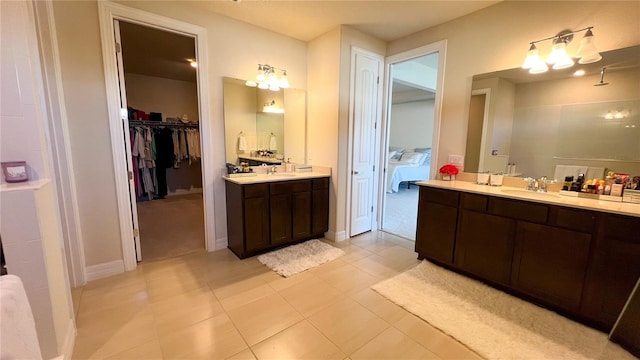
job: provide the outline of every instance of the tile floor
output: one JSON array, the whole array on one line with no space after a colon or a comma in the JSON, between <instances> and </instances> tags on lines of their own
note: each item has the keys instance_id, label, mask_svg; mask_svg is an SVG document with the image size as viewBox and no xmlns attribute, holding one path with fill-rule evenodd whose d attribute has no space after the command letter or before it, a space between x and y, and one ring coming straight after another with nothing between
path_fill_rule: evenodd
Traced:
<instances>
[{"instance_id":1,"label":"tile floor","mask_svg":"<svg viewBox=\"0 0 640 360\"><path fill-rule=\"evenodd\" d=\"M381 232L367 233L338 244L347 253L340 258L289 278L280 277L253 258L240 260L227 249L210 253L202 251L175 258L142 264L134 271L95 281L72 290L78 330L73 358L80 359L343 359L481 359L477 355L456 341L369 289L371 285L397 274L417 264L412 242Z\"/></svg>"}]
</instances>

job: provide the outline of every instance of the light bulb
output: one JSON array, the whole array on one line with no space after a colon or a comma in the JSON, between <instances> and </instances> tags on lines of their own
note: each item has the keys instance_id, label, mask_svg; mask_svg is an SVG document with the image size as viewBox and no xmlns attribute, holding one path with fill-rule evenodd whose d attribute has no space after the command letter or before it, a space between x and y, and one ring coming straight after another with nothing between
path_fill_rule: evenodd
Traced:
<instances>
[{"instance_id":1,"label":"light bulb","mask_svg":"<svg viewBox=\"0 0 640 360\"><path fill-rule=\"evenodd\" d=\"M285 71L284 70L283 74L280 79L279 86L282 88L289 88L289 84L287 76L287 72Z\"/></svg>"},{"instance_id":2,"label":"light bulb","mask_svg":"<svg viewBox=\"0 0 640 360\"><path fill-rule=\"evenodd\" d=\"M592 29L588 29L584 36L581 40L579 48L575 56L581 60L577 61L581 64L587 64L599 61L603 58L599 53L595 46L594 36L591 30Z\"/></svg>"},{"instance_id":3,"label":"light bulb","mask_svg":"<svg viewBox=\"0 0 640 360\"><path fill-rule=\"evenodd\" d=\"M548 71L548 67L545 62L538 58L538 59L539 60L534 63L529 71L529 73L533 74L537 74L546 72Z\"/></svg>"},{"instance_id":4,"label":"light bulb","mask_svg":"<svg viewBox=\"0 0 640 360\"><path fill-rule=\"evenodd\" d=\"M539 56L539 52L535 45L536 44L531 44L524 62L523 61L522 68L525 69L530 69L534 67L534 65L541 61Z\"/></svg>"},{"instance_id":5,"label":"light bulb","mask_svg":"<svg viewBox=\"0 0 640 360\"><path fill-rule=\"evenodd\" d=\"M613 114L612 114L610 110L604 117L606 119L610 120L614 118Z\"/></svg>"},{"instance_id":6,"label":"light bulb","mask_svg":"<svg viewBox=\"0 0 640 360\"><path fill-rule=\"evenodd\" d=\"M562 69L570 67L574 65L573 61L566 51L566 42L561 41L556 43L552 46L552 51L546 63L553 64L553 69Z\"/></svg>"}]
</instances>

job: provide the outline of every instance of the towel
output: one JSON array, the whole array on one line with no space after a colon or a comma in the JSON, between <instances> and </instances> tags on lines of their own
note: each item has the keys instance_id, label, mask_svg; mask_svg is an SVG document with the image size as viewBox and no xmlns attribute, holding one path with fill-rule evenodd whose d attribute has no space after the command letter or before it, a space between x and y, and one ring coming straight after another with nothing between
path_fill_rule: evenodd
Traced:
<instances>
[{"instance_id":1,"label":"towel","mask_svg":"<svg viewBox=\"0 0 640 360\"><path fill-rule=\"evenodd\" d=\"M20 278L14 275L5 275L0 278L0 319L0 357L2 359L42 359L33 316L26 293Z\"/></svg>"},{"instance_id":2,"label":"towel","mask_svg":"<svg viewBox=\"0 0 640 360\"><path fill-rule=\"evenodd\" d=\"M556 165L554 175L554 179L558 181L564 181L565 177L569 176L573 176L575 181L579 174L586 174L588 169L587 166L563 165Z\"/></svg>"},{"instance_id":3,"label":"towel","mask_svg":"<svg viewBox=\"0 0 640 360\"><path fill-rule=\"evenodd\" d=\"M272 135L271 133L270 140L269 150L277 150L277 142L276 137L273 133Z\"/></svg>"},{"instance_id":4,"label":"towel","mask_svg":"<svg viewBox=\"0 0 640 360\"><path fill-rule=\"evenodd\" d=\"M238 138L238 150L242 151L246 151L248 147L246 139L243 133L241 133Z\"/></svg>"}]
</instances>

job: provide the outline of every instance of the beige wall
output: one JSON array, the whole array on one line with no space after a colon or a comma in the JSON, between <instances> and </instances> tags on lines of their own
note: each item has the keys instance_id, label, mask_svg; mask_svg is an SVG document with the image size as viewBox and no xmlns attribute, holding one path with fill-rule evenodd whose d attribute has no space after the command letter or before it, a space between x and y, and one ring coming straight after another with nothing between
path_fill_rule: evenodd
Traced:
<instances>
[{"instance_id":1,"label":"beige wall","mask_svg":"<svg viewBox=\"0 0 640 360\"><path fill-rule=\"evenodd\" d=\"M86 257L86 265L93 265L122 259L113 165L110 142L97 6L96 2L90 1L73 2L55 1L54 5L60 50L62 71L76 176L78 196ZM253 26L210 13L181 2L142 2L122 2L126 5L203 27L207 32L209 84L210 99L203 99L203 106L209 106L211 114L211 139L213 151L206 160L222 168L225 162L222 86L222 78L226 76L245 79L254 78L258 62L288 69L288 78L292 87L306 89L307 47L303 42ZM226 224L224 186L222 179L215 177L213 184L203 184L214 191L216 240L224 239L226 235Z\"/></svg>"},{"instance_id":2,"label":"beige wall","mask_svg":"<svg viewBox=\"0 0 640 360\"><path fill-rule=\"evenodd\" d=\"M407 149L418 148L431 147L432 143L433 131L434 100L426 100L392 105L391 111L390 138L389 142L390 146L403 147Z\"/></svg>"},{"instance_id":3,"label":"beige wall","mask_svg":"<svg viewBox=\"0 0 640 360\"><path fill-rule=\"evenodd\" d=\"M447 51L443 92L442 122L437 163L441 165L447 162L447 154L464 154L465 147L471 85L473 75L510 68L519 67L524 59L529 42L551 36L566 28L577 29L593 25L598 48L602 51L640 44L640 32L638 26L640 19L640 2L634 1L612 2L572 1L547 3L519 1L506 1L438 26L427 29L410 36L391 42L388 48L388 56L441 40L447 39ZM548 51L549 43L540 45L541 51ZM569 46L574 50L579 42L575 41Z\"/></svg>"},{"instance_id":4,"label":"beige wall","mask_svg":"<svg viewBox=\"0 0 640 360\"><path fill-rule=\"evenodd\" d=\"M162 113L163 121L168 117L175 118L187 113L190 122L199 120L198 107L197 86L195 82L191 82L162 78L130 73L126 73L125 76L128 106L147 112L158 112Z\"/></svg>"}]
</instances>

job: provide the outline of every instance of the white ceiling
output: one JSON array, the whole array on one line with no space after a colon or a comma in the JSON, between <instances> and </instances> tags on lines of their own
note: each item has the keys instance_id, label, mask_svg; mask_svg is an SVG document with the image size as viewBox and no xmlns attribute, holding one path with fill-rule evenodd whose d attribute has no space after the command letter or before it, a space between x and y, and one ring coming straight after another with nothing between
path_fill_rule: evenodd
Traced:
<instances>
[{"instance_id":1,"label":"white ceiling","mask_svg":"<svg viewBox=\"0 0 640 360\"><path fill-rule=\"evenodd\" d=\"M182 0L197 7L251 24L307 42L341 25L347 25L385 41L391 41L460 17L500 2L495 0L491 1L478 0L472 1L442 1L420 0L409 1L391 0L371 1L359 0L337 1L299 0L294 1L254 0L241 0L237 2L231 0L197 1Z\"/></svg>"}]
</instances>

